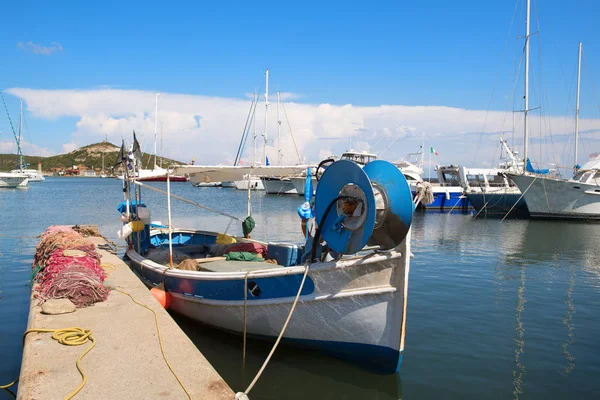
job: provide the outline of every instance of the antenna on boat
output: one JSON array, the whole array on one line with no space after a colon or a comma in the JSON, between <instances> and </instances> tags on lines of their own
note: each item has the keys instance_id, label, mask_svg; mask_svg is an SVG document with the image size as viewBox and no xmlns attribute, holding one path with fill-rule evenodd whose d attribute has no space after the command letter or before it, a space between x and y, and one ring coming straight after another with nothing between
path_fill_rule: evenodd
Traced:
<instances>
[{"instance_id":1,"label":"antenna on boat","mask_svg":"<svg viewBox=\"0 0 600 400\"><path fill-rule=\"evenodd\" d=\"M530 33L530 0L527 0L526 11L526 24L525 47L525 58L524 97L524 162L527 163L528 153L528 126L529 96L529 59L530 47L529 43Z\"/></svg>"},{"instance_id":2,"label":"antenna on boat","mask_svg":"<svg viewBox=\"0 0 600 400\"><path fill-rule=\"evenodd\" d=\"M579 127L579 122L580 100L580 80L581 64L582 48L582 44L583 43L579 42L578 51L578 58L577 81L576 108L575 131L575 143L574 166L575 173L578 169L578 149Z\"/></svg>"}]
</instances>

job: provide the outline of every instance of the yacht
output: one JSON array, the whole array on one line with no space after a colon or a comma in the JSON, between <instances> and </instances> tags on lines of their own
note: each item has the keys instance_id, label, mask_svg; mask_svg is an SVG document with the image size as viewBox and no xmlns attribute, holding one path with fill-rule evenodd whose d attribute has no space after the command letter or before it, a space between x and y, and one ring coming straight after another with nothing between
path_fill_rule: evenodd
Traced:
<instances>
[{"instance_id":1,"label":"yacht","mask_svg":"<svg viewBox=\"0 0 600 400\"><path fill-rule=\"evenodd\" d=\"M45 178L41 173L34 169L15 169L11 171L11 174L15 174L24 175L27 177L29 182L41 182L45 181Z\"/></svg>"},{"instance_id":2,"label":"yacht","mask_svg":"<svg viewBox=\"0 0 600 400\"><path fill-rule=\"evenodd\" d=\"M0 188L23 188L27 186L28 182L28 177L24 174L18 174L12 173L0 172Z\"/></svg>"}]
</instances>

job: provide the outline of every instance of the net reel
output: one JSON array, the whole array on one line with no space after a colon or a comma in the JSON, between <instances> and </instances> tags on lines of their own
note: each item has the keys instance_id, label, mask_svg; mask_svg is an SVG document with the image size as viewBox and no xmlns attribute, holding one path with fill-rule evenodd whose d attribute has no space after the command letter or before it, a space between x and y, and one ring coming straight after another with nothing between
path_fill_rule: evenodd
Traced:
<instances>
[{"instance_id":1,"label":"net reel","mask_svg":"<svg viewBox=\"0 0 600 400\"><path fill-rule=\"evenodd\" d=\"M357 164L348 160L340 160L330 165L320 178L315 197L315 206L316 220L321 232L321 236L333 251L343 254L354 254L367 245L376 246L383 250L392 249L399 245L407 235L411 225L414 205L410 188L403 174L392 164L386 161L378 160L369 163L362 168Z\"/></svg>"}]
</instances>

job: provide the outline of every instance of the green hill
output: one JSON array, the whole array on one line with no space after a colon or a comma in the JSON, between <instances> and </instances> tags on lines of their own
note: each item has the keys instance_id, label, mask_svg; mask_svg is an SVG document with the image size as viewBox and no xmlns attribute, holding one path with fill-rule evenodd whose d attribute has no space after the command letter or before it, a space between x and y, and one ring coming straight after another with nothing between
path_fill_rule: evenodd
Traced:
<instances>
[{"instance_id":1,"label":"green hill","mask_svg":"<svg viewBox=\"0 0 600 400\"><path fill-rule=\"evenodd\" d=\"M30 156L24 155L25 161L30 166L28 168L37 169L38 162L42 162L42 169L46 174L71 169L75 166L98 171L102 170L102 156L104 153L104 164L105 170L108 174L115 163L119 152L120 147L108 142L101 142L82 147L69 153L48 157ZM16 168L18 160L17 155L13 154L0 154L0 171L8 171ZM161 159L163 167L167 167L170 164L185 164L185 163L166 158L158 157L157 164L161 166ZM152 164L153 155L147 153L143 153L143 168L150 168Z\"/></svg>"}]
</instances>

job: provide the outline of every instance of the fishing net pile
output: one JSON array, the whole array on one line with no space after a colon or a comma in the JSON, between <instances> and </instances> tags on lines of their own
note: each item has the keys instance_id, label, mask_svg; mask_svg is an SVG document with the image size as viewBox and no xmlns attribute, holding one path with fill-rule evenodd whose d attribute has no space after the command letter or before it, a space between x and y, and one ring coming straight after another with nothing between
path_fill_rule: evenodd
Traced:
<instances>
[{"instance_id":1,"label":"fishing net pile","mask_svg":"<svg viewBox=\"0 0 600 400\"><path fill-rule=\"evenodd\" d=\"M107 299L109 291L103 284L106 276L100 265L100 256L92 242L70 227L64 226L51 226L41 236L40 242L36 248L36 252L33 263L32 282L37 282L40 304L49 299L66 298L72 301L76 307L84 307Z\"/></svg>"}]
</instances>

